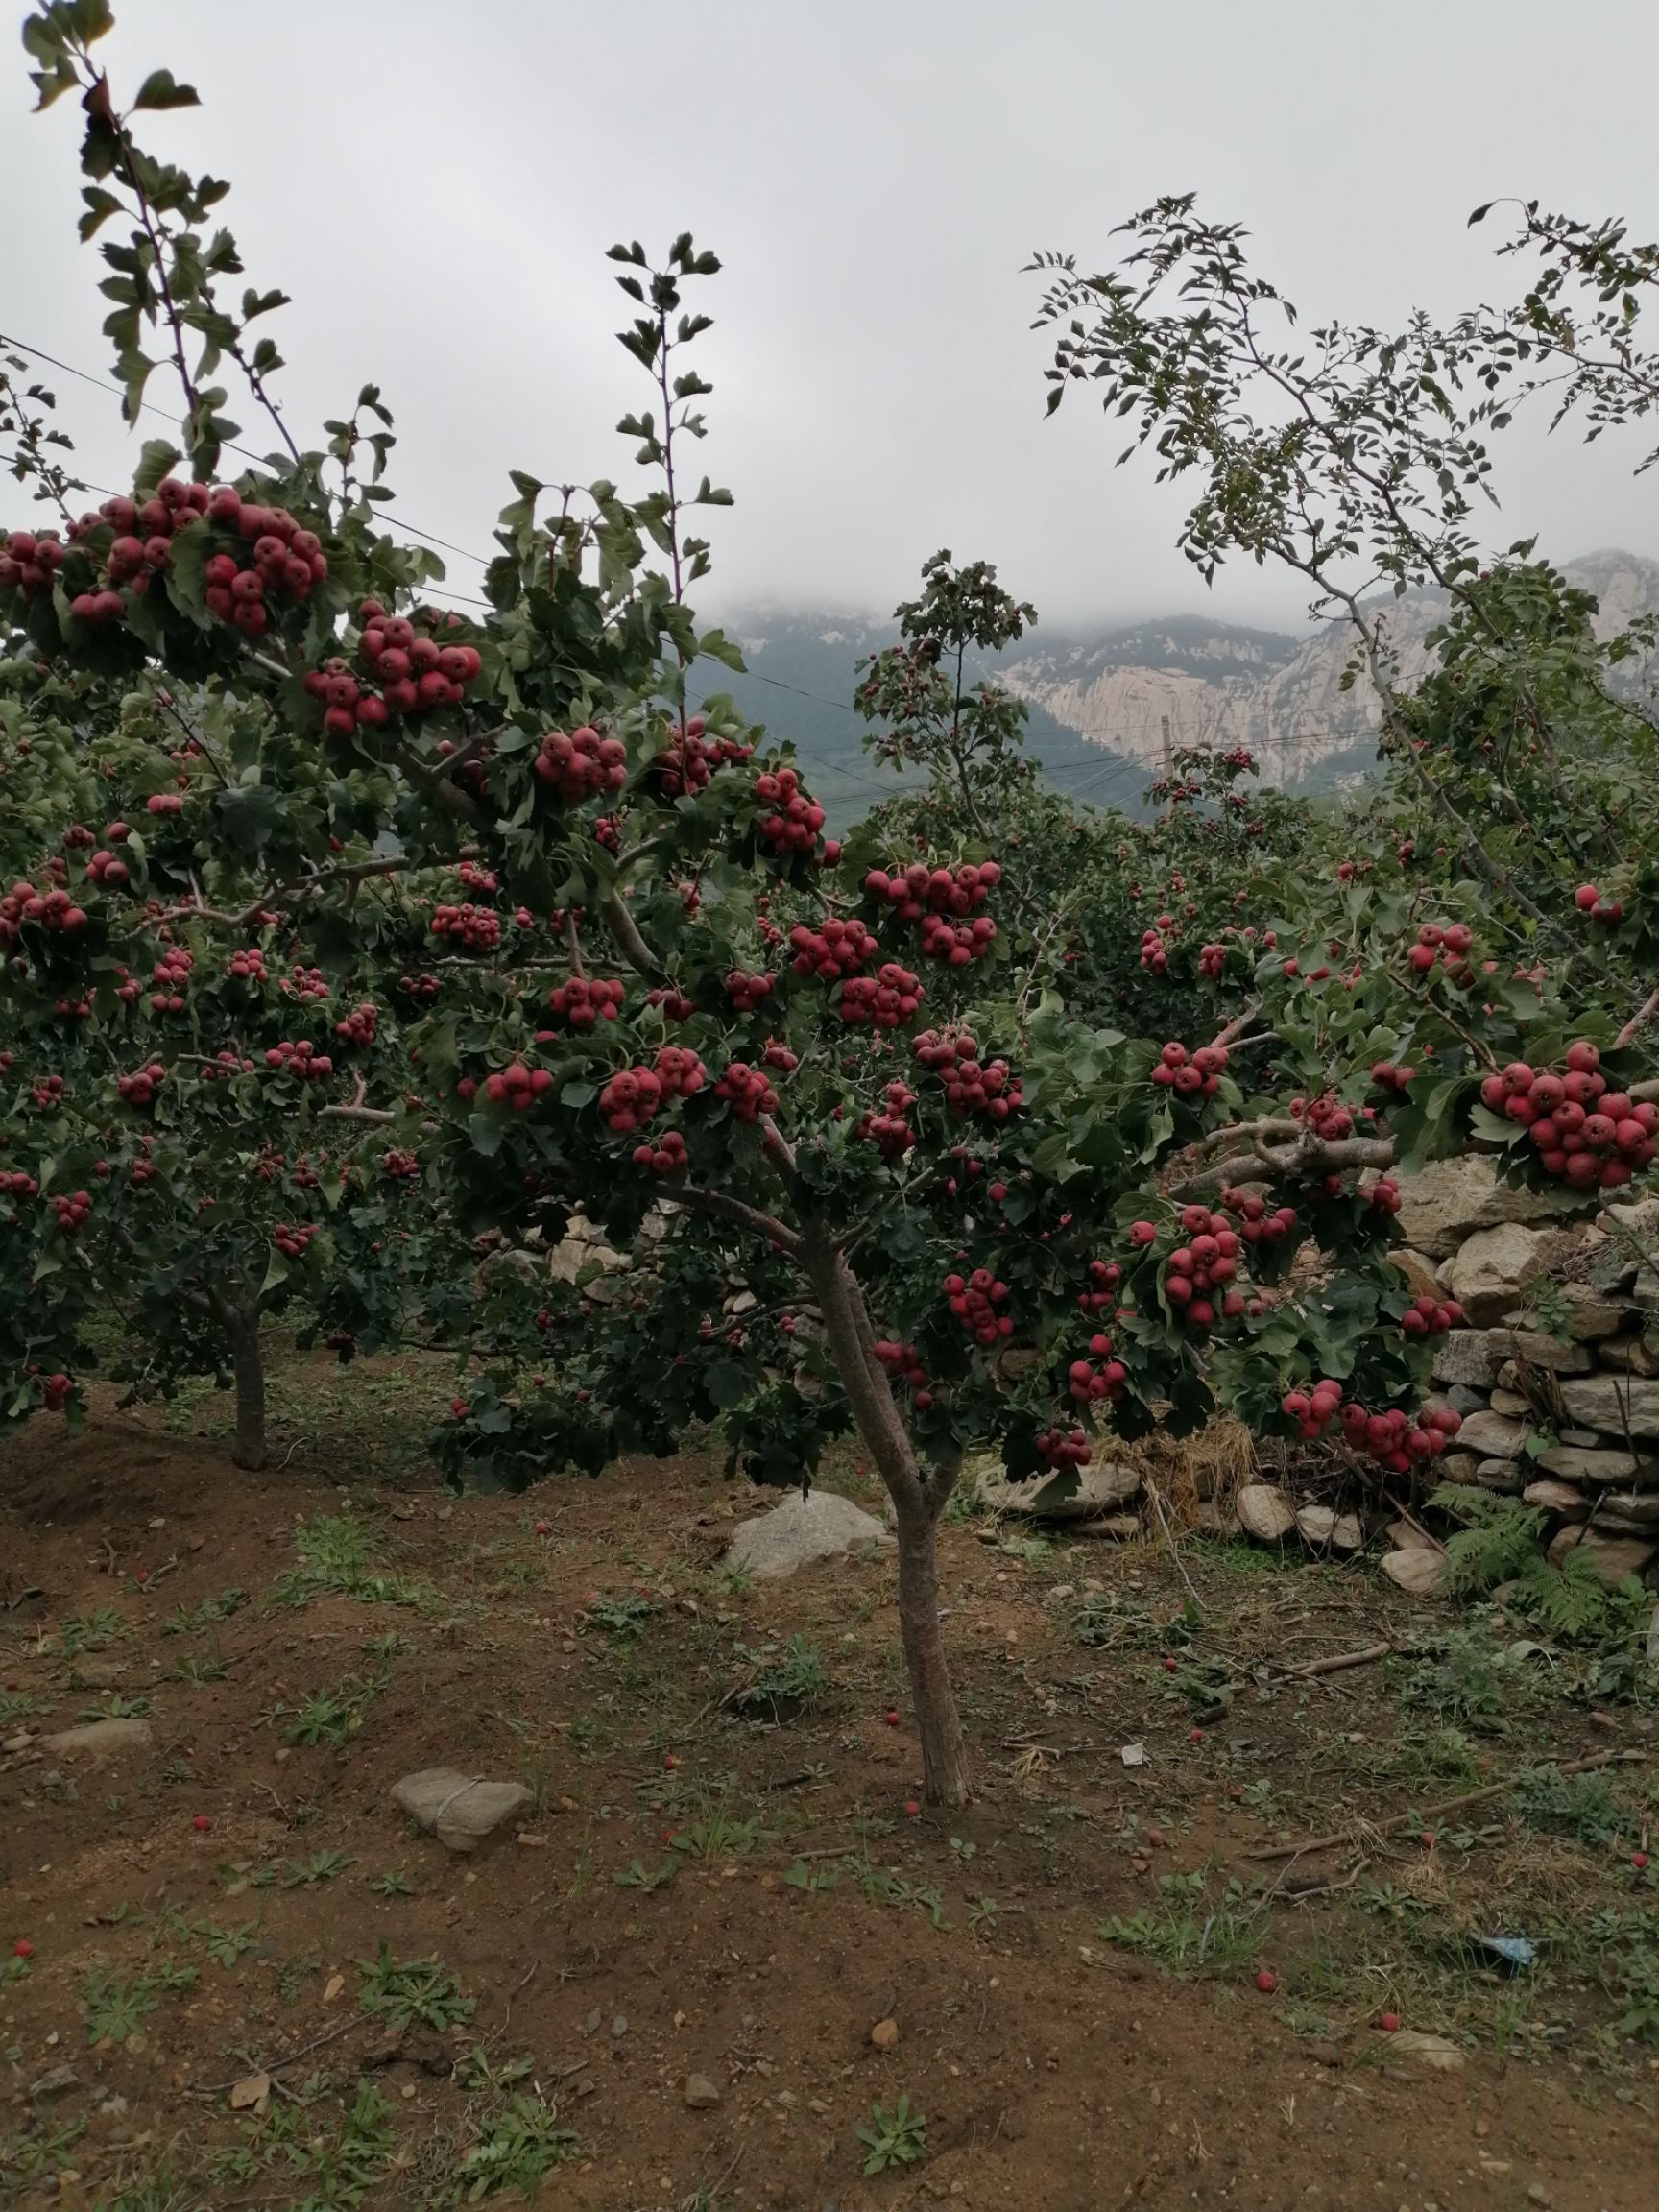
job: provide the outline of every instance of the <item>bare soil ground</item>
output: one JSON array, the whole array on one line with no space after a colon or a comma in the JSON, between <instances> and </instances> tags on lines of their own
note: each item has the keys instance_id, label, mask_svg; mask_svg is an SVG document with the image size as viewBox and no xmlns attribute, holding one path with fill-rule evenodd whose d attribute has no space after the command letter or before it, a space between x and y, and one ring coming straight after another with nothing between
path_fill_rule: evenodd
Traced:
<instances>
[{"instance_id":1,"label":"bare soil ground","mask_svg":"<svg viewBox=\"0 0 1659 2212\"><path fill-rule=\"evenodd\" d=\"M421 1439L450 1385L439 1362L334 1367L293 1357L276 1375L279 1471L250 1479L228 1464L226 1403L209 1395L136 1420L105 1409L75 1441L43 1422L4 1451L0 1479L0 2201L158 2212L238 2206L437 2207L526 2198L580 2212L755 2208L1229 2206L1247 2212L1652 2211L1659 2200L1659 1886L1636 1864L1658 1796L1652 1706L1600 1657L1533 1646L1499 1614L1425 1610L1361 1565L1316 1568L1194 1538L1170 1547L1048 1541L960 1517L944 1531L947 1624L983 1796L960 1815L906 1814L921 1777L903 1701L890 1559L844 1559L779 1585L741 1587L717 1569L733 1523L767 1503L694 1455L509 1498L453 1500L434 1485ZM412 1831L389 1796L400 1774L443 1763L526 1786L531 1806L472 1858ZM145 1719L152 1741L99 1763L44 1749L43 1737L96 1716ZM1614 1764L1439 1808L1539 1767L1611 1754ZM1383 1643L1406 1647L1339 1672L1295 1678L1287 1668ZM1537 1963L1512 1971L1481 1942L1530 1936ZM869 2175L880 2107L897 2164ZM830 1483L876 1504L851 1455ZM1332 1834L1337 1843L1286 1858L1251 1855ZM694 2073L719 2102L687 2106Z\"/></svg>"}]
</instances>

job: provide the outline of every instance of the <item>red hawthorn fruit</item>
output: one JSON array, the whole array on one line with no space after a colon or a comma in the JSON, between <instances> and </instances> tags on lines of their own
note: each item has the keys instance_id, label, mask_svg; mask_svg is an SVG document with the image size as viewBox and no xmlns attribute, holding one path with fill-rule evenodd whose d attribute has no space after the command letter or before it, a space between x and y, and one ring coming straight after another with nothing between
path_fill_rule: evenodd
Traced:
<instances>
[{"instance_id":1,"label":"red hawthorn fruit","mask_svg":"<svg viewBox=\"0 0 1659 2212\"><path fill-rule=\"evenodd\" d=\"M1264 1967L1258 1970L1255 1979L1257 1988L1263 1993L1271 1994L1277 1989L1277 1976L1269 1969Z\"/></svg>"}]
</instances>

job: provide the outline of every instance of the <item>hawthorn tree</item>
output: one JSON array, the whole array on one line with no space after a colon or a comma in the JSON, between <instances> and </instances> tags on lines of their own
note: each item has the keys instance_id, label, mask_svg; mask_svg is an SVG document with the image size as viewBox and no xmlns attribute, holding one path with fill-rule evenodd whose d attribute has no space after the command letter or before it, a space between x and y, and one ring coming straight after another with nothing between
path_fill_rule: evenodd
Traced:
<instances>
[{"instance_id":1,"label":"hawthorn tree","mask_svg":"<svg viewBox=\"0 0 1659 2212\"><path fill-rule=\"evenodd\" d=\"M687 673L699 654L734 658L688 601L710 558L699 515L726 497L685 467L710 386L684 356L710 324L685 301L718 266L684 235L655 268L637 244L613 250L653 405L621 424L653 482L640 496L515 480L476 622L423 604L433 564L382 527L388 423L376 387L307 448L275 398L275 342L249 335L278 296L220 297L239 264L228 232L204 228L224 191L143 153L133 117L195 98L160 70L121 108L97 61L102 0L54 0L24 27L44 104L76 90L85 112L86 235L104 231L118 373L131 406L147 388L154 345L180 385L182 452L147 447L132 495L7 541L0 612L13 626L1 766L24 786L4 972L12 1258L1 1301L11 1417L75 1403L93 1305L157 1262L246 1296L297 1288L346 1334L417 1305L434 1335L483 1349L436 1447L446 1467L514 1483L714 1428L757 1480L805 1483L829 1438L856 1430L889 1494L897 1528L901 1629L930 1798L956 1803L972 1784L937 1610L937 1528L970 1446L995 1443L1015 1478L1082 1469L1110 1437L1191 1430L1220 1403L1402 1481L1435 1460L1457 1416L1427 1397L1428 1337L1457 1315L1414 1300L1393 1266L1396 1160L1481 1139L1571 1202L1626 1181L1654 1157L1641 1027L1615 1021L1612 972L1577 990L1585 932L1603 960L1627 923L1565 905L1545 945L1456 876L1364 849L1331 873L1260 871L1236 907L1223 854L1253 843L1224 803L1238 763L1183 786L1129 891L1145 918L1120 956L1179 996L1182 1022L1134 1034L1107 1013L1090 953L1022 910L979 791L1007 783L1008 732L975 763L962 680L910 716L958 800L906 838L883 816L834 841L788 750L765 748L722 696L688 712ZM579 1202L630 1261L612 1283L510 1293L480 1347L461 1259L477 1240L544 1251ZM206 1151L220 1162L194 1249L184 1180L157 1230L127 1189L102 1239L95 1162ZM983 569L930 578L918 643L1028 620ZM272 455L225 483L228 361L278 436ZM319 1195L298 1279L247 1165L274 1148L282 1206ZM105 767L144 798L144 828L120 840L92 800ZM425 1257L403 1262L397 1205L370 1166L430 1209ZM1325 1264L1293 1293L1285 1271L1310 1238ZM373 1037L327 1038L370 1003ZM1189 845L1212 904L1183 896Z\"/></svg>"}]
</instances>

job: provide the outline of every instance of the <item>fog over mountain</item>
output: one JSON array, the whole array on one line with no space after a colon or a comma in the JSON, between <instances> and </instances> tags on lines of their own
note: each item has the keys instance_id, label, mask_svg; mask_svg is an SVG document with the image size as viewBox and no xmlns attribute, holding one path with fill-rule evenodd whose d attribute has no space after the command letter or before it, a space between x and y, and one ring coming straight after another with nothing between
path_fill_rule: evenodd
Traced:
<instances>
[{"instance_id":1,"label":"fog over mountain","mask_svg":"<svg viewBox=\"0 0 1659 2212\"><path fill-rule=\"evenodd\" d=\"M1258 757L1263 780L1292 789L1316 790L1352 785L1373 769L1381 703L1366 679L1342 686L1355 643L1349 626L1336 622L1303 636L1185 615L1048 638L1041 626L998 660L983 659L974 675L994 674L1028 704L1028 743L1053 785L1087 802L1136 809L1142 788L1161 772L1167 751L1193 744L1223 750L1243 743ZM851 707L856 662L896 639L892 621L840 612L750 608L728 616L727 631L741 643L749 669L740 677L707 665L705 689L730 689L747 712L802 748L826 802L843 819L901 786L899 780L861 750L864 726ZM1641 613L1659 614L1659 562L1612 547L1562 564L1569 581L1598 596L1597 634L1614 635ZM1444 595L1425 590L1386 603L1387 639L1407 685L1420 678L1428 657L1426 639L1446 613Z\"/></svg>"}]
</instances>

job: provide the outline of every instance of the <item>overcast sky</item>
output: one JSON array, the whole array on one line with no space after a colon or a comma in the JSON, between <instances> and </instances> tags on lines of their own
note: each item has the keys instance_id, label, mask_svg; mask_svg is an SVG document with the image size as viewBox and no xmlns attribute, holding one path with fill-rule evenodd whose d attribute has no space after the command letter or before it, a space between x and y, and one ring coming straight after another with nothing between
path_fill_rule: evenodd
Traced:
<instances>
[{"instance_id":1,"label":"overcast sky","mask_svg":"<svg viewBox=\"0 0 1659 2212\"><path fill-rule=\"evenodd\" d=\"M482 552L514 464L554 481L627 470L613 421L649 395L612 335L623 307L603 250L619 236L661 250L682 227L721 255L700 363L716 387L703 459L737 500L716 522L717 597L888 609L936 546L988 559L1058 627L1207 609L1230 620L1294 620L1298 590L1241 569L1207 591L1172 548L1182 503L1142 467L1113 468L1118 439L1086 400L1046 421L1031 249L1051 246L1101 266L1115 223L1162 193L1196 189L1210 213L1247 224L1262 266L1304 311L1398 323L1415 303L1445 313L1515 281L1464 219L1475 203L1510 192L1659 233L1659 182L1639 104L1659 76L1659 5L1643 0L1396 0L1389 8L1303 0L285 0L281 8L199 0L120 0L108 53L119 102L158 63L198 85L202 110L142 119L156 149L234 180L227 211L253 280L294 295L273 326L293 365L282 385L297 426L346 410L363 380L379 379L399 419L394 479L411 523ZM34 119L20 46L0 73L0 193L28 225L9 224L0 328L82 369L106 372L94 253L76 247L78 111L68 103ZM1501 455L1505 537L1537 527L1558 558L1610 542L1659 555L1659 477L1631 482L1625 448L1516 435ZM131 461L114 402L52 372L86 475L112 485ZM476 589L474 564L450 560L455 589Z\"/></svg>"}]
</instances>

